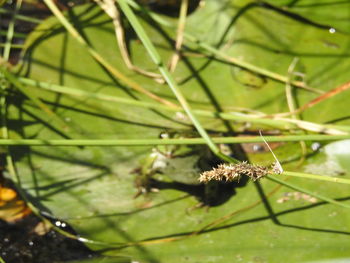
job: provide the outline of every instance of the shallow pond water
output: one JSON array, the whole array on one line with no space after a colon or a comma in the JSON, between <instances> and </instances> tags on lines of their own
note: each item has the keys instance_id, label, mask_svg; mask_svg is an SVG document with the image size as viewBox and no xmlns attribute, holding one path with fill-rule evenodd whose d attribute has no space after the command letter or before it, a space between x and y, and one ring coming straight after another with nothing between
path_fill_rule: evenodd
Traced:
<instances>
[{"instance_id":1,"label":"shallow pond water","mask_svg":"<svg viewBox=\"0 0 350 263\"><path fill-rule=\"evenodd\" d=\"M1 256L6 263L42 263L65 262L69 262L75 260L91 258L95 256L96 254L88 249L83 243L67 238L52 230L47 231L44 235L40 235L34 231L40 222L38 218L33 215L31 215L14 224L10 224L4 221L0 220L0 250ZM66 226L66 230L70 230L68 226Z\"/></svg>"}]
</instances>

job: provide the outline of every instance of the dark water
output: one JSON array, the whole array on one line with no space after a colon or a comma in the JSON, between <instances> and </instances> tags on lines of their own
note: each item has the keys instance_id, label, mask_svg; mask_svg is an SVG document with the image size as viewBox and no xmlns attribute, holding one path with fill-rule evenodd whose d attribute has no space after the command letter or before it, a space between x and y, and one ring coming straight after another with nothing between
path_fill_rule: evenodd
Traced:
<instances>
[{"instance_id":1,"label":"dark water","mask_svg":"<svg viewBox=\"0 0 350 263\"><path fill-rule=\"evenodd\" d=\"M48 231L45 235L39 235L34 232L34 229L41 220L32 215L14 224L9 224L4 221L0 220L0 251L2 259L7 263L42 263L65 262L75 260L91 258L95 256L95 253L89 250L83 243L67 238L52 230Z\"/></svg>"}]
</instances>

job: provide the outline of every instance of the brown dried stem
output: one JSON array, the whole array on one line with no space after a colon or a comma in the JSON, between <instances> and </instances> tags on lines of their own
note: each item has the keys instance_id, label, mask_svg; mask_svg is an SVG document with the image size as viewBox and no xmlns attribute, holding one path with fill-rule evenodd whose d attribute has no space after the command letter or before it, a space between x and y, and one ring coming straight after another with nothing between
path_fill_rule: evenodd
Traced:
<instances>
[{"instance_id":1,"label":"brown dried stem","mask_svg":"<svg viewBox=\"0 0 350 263\"><path fill-rule=\"evenodd\" d=\"M138 67L132 63L126 44L125 34L123 26L121 22L120 12L116 6L114 0L94 0L105 12L112 20L114 27L117 41L120 51L123 60L128 69L132 70L140 74L156 79L161 80L163 79L161 75L156 73L147 71Z\"/></svg>"}]
</instances>

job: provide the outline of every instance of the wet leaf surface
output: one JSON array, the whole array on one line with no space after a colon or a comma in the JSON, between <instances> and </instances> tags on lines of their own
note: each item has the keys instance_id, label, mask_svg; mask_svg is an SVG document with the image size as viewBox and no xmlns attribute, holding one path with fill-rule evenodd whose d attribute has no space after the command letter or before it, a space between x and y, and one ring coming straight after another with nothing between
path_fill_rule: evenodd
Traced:
<instances>
[{"instance_id":1,"label":"wet leaf surface","mask_svg":"<svg viewBox=\"0 0 350 263\"><path fill-rule=\"evenodd\" d=\"M278 202L289 190L283 187L268 199L267 194L277 186L266 180L255 183L242 181L225 190L229 196L225 201L208 209L193 209L198 203L194 189L171 181L164 175L158 175L160 192L136 198L135 175L131 172L139 167L141 159L151 154L152 147L20 147L12 149L24 188L37 206L61 220L66 220L82 237L112 243L132 243L144 240L158 240L157 244L134 245L117 249L107 246L90 246L109 255L125 255L139 262L283 262L287 251L292 262L349 257L349 211L321 202L311 203L304 199ZM295 57L300 58L295 71L312 87L326 91L348 81L349 55L349 36L344 33L331 33L328 29L304 22L270 8L262 7L251 1L208 1L205 6L196 10L188 17L187 32L239 59L284 75ZM16 97L11 106L11 137L51 139L68 137L85 139L134 138L157 138L161 132L171 129L192 129L187 120L177 119L175 114L102 101L54 94L35 87L28 87L29 91L39 96L60 116L67 121L70 130L62 130L51 125L51 120L42 115L39 109L27 100ZM284 84L239 69L235 66L209 56L184 56L174 75L187 99L194 108L230 111L236 106L271 113L287 111ZM27 50L21 74L33 79L99 93L145 100L149 99L125 87L117 80L112 78L58 23L56 19L52 18L40 25L27 41ZM96 6L88 5L69 10L67 15L91 45L123 73L154 93L175 101L168 87L127 70L119 54L112 25L107 17ZM344 125L348 123L347 91L304 112L303 119L320 123L333 121ZM165 61L172 55L174 30L157 26L142 19L143 24ZM289 181L311 190L346 202L349 198L347 186L293 178ZM301 150L298 143L287 143L273 149L286 169L301 170L297 165ZM135 64L148 70L156 70L146 52L131 30L127 30L129 48ZM220 121L200 119L205 127L212 130L229 133L231 129L244 130L244 125L235 123L233 127ZM215 220L237 210L242 211L226 221L192 237L186 236ZM253 162L268 165L273 161L270 153L250 153L245 157ZM296 89L295 95L300 106L319 95ZM319 20L325 11L314 11L312 19ZM187 43L187 50L200 52L194 44ZM309 154L324 158L320 152L309 150ZM336 4L331 12L344 8ZM341 164L347 177L349 169ZM167 242L180 237L184 238L176 242ZM291 11L300 12L293 4ZM258 201L252 209L247 208Z\"/></svg>"}]
</instances>

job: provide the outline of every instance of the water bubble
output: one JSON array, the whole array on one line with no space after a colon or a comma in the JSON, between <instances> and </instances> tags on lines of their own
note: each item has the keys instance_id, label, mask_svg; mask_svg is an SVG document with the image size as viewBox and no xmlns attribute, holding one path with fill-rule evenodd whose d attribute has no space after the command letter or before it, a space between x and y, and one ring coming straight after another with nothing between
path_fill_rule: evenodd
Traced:
<instances>
[{"instance_id":1,"label":"water bubble","mask_svg":"<svg viewBox=\"0 0 350 263\"><path fill-rule=\"evenodd\" d=\"M256 152L261 152L265 149L264 148L262 145L258 144L254 144L253 147L253 151Z\"/></svg>"},{"instance_id":2,"label":"water bubble","mask_svg":"<svg viewBox=\"0 0 350 263\"><path fill-rule=\"evenodd\" d=\"M88 242L89 240L85 238L81 237L78 237L78 241L83 242Z\"/></svg>"},{"instance_id":3,"label":"water bubble","mask_svg":"<svg viewBox=\"0 0 350 263\"><path fill-rule=\"evenodd\" d=\"M333 34L336 32L336 29L334 28L330 28L329 31L332 35Z\"/></svg>"},{"instance_id":4,"label":"water bubble","mask_svg":"<svg viewBox=\"0 0 350 263\"><path fill-rule=\"evenodd\" d=\"M311 148L313 151L317 151L321 148L321 144L318 142L314 142L313 144L312 142Z\"/></svg>"}]
</instances>

